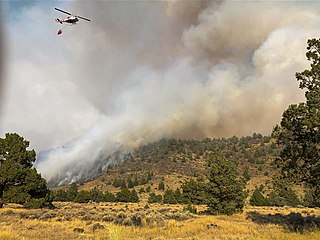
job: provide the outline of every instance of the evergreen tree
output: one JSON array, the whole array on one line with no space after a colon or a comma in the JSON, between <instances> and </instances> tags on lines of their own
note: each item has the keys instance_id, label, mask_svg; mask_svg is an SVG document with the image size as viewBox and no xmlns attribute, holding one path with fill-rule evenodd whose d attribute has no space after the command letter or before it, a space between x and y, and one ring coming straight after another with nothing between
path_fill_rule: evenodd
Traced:
<instances>
[{"instance_id":1,"label":"evergreen tree","mask_svg":"<svg viewBox=\"0 0 320 240\"><path fill-rule=\"evenodd\" d=\"M167 189L164 194L163 197L163 203L170 204L177 204L178 202L175 196L175 194L171 189Z\"/></svg>"},{"instance_id":2,"label":"evergreen tree","mask_svg":"<svg viewBox=\"0 0 320 240\"><path fill-rule=\"evenodd\" d=\"M164 190L165 188L164 181L162 180L158 185L158 189L160 190Z\"/></svg>"},{"instance_id":3,"label":"evergreen tree","mask_svg":"<svg viewBox=\"0 0 320 240\"><path fill-rule=\"evenodd\" d=\"M7 133L4 138L0 138L0 208L3 202L8 202L22 204L30 208L35 208L49 206L47 207L52 207L52 197L49 190L46 185L46 182L36 170L33 166L33 164L36 158L36 154L34 150L26 150L29 146L29 142L22 137L15 133Z\"/></svg>"},{"instance_id":4,"label":"evergreen tree","mask_svg":"<svg viewBox=\"0 0 320 240\"><path fill-rule=\"evenodd\" d=\"M270 205L279 206L286 206L284 205L295 207L301 204L301 203L297 195L289 185L288 181L284 179L276 178L275 179L273 185L274 185L273 190L270 194L268 200L268 201Z\"/></svg>"},{"instance_id":5,"label":"evergreen tree","mask_svg":"<svg viewBox=\"0 0 320 240\"><path fill-rule=\"evenodd\" d=\"M311 207L315 207L320 206L320 197L319 189L320 191L320 186L306 186L305 191L305 195L303 200L304 206Z\"/></svg>"},{"instance_id":6,"label":"evergreen tree","mask_svg":"<svg viewBox=\"0 0 320 240\"><path fill-rule=\"evenodd\" d=\"M62 189L58 189L60 190L53 191L53 201L62 202L68 201L66 191Z\"/></svg>"},{"instance_id":7,"label":"evergreen tree","mask_svg":"<svg viewBox=\"0 0 320 240\"><path fill-rule=\"evenodd\" d=\"M72 183L69 187L67 191L66 190L67 200L70 201L74 201L78 194L78 188L76 183Z\"/></svg>"},{"instance_id":8,"label":"evergreen tree","mask_svg":"<svg viewBox=\"0 0 320 240\"><path fill-rule=\"evenodd\" d=\"M313 188L319 187L320 177L320 96L320 39L309 39L306 56L311 63L311 69L296 74L296 78L300 84L300 88L305 90L306 102L297 104L290 105L283 113L281 123L275 127L272 135L283 148L278 159L276 160L277 164L281 171L282 176L296 182L305 182ZM316 192L320 192L319 188Z\"/></svg>"},{"instance_id":9,"label":"evergreen tree","mask_svg":"<svg viewBox=\"0 0 320 240\"><path fill-rule=\"evenodd\" d=\"M128 188L133 188L134 187L134 183L132 181L130 177L128 180Z\"/></svg>"},{"instance_id":10,"label":"evergreen tree","mask_svg":"<svg viewBox=\"0 0 320 240\"><path fill-rule=\"evenodd\" d=\"M205 183L202 181L196 181L192 179L191 180L184 182L181 187L182 189L182 202L186 203L199 204L205 204L206 198L206 192Z\"/></svg>"},{"instance_id":11,"label":"evergreen tree","mask_svg":"<svg viewBox=\"0 0 320 240\"><path fill-rule=\"evenodd\" d=\"M74 200L74 202L81 203L87 203L91 200L91 196L90 192L83 190L81 190L81 192L80 190Z\"/></svg>"},{"instance_id":12,"label":"evergreen tree","mask_svg":"<svg viewBox=\"0 0 320 240\"><path fill-rule=\"evenodd\" d=\"M127 188L121 188L121 191L116 194L116 201L123 202L139 202L139 197L135 189L131 189L133 190L131 191Z\"/></svg>"},{"instance_id":13,"label":"evergreen tree","mask_svg":"<svg viewBox=\"0 0 320 240\"><path fill-rule=\"evenodd\" d=\"M107 193L104 193L104 202L115 202L116 200L116 196L113 194L109 192L105 192Z\"/></svg>"},{"instance_id":14,"label":"evergreen tree","mask_svg":"<svg viewBox=\"0 0 320 240\"><path fill-rule=\"evenodd\" d=\"M114 182L111 184L115 187L120 187L121 186L121 182L120 179L116 178L112 181Z\"/></svg>"},{"instance_id":15,"label":"evergreen tree","mask_svg":"<svg viewBox=\"0 0 320 240\"><path fill-rule=\"evenodd\" d=\"M136 189L132 189L130 197L130 202L134 202L135 203L139 202L139 197L136 191L134 190Z\"/></svg>"},{"instance_id":16,"label":"evergreen tree","mask_svg":"<svg viewBox=\"0 0 320 240\"><path fill-rule=\"evenodd\" d=\"M254 192L253 193L251 198L250 199L250 205L255 206L267 206L269 205L268 200L268 199L263 196L259 188L255 188Z\"/></svg>"},{"instance_id":17,"label":"evergreen tree","mask_svg":"<svg viewBox=\"0 0 320 240\"><path fill-rule=\"evenodd\" d=\"M95 186L94 188L90 190L90 200L91 200L98 203L99 202L103 202L105 201L105 197L102 191L98 189Z\"/></svg>"},{"instance_id":18,"label":"evergreen tree","mask_svg":"<svg viewBox=\"0 0 320 240\"><path fill-rule=\"evenodd\" d=\"M160 194L158 195L154 193L151 193L149 194L148 203L158 203L162 202L162 195Z\"/></svg>"},{"instance_id":19,"label":"evergreen tree","mask_svg":"<svg viewBox=\"0 0 320 240\"><path fill-rule=\"evenodd\" d=\"M142 176L140 182L141 185L147 184L147 180L146 180L145 176Z\"/></svg>"},{"instance_id":20,"label":"evergreen tree","mask_svg":"<svg viewBox=\"0 0 320 240\"><path fill-rule=\"evenodd\" d=\"M243 177L247 180L245 181L249 181L251 178L251 176L250 176L248 167L246 167L243 173Z\"/></svg>"},{"instance_id":21,"label":"evergreen tree","mask_svg":"<svg viewBox=\"0 0 320 240\"><path fill-rule=\"evenodd\" d=\"M124 179L121 179L120 182L120 188L126 188L127 187L126 183Z\"/></svg>"},{"instance_id":22,"label":"evergreen tree","mask_svg":"<svg viewBox=\"0 0 320 240\"><path fill-rule=\"evenodd\" d=\"M120 193L119 191L116 195L116 201L121 202L130 202L130 199L131 193L128 188L121 188Z\"/></svg>"},{"instance_id":23,"label":"evergreen tree","mask_svg":"<svg viewBox=\"0 0 320 240\"><path fill-rule=\"evenodd\" d=\"M208 213L213 214L231 214L243 211L242 210L244 205L245 193L244 191L245 187L245 183L243 179L238 179L237 169L235 163L227 160L225 156L221 150L217 150L209 156L207 160L209 170L208 173L207 195L208 207Z\"/></svg>"},{"instance_id":24,"label":"evergreen tree","mask_svg":"<svg viewBox=\"0 0 320 240\"><path fill-rule=\"evenodd\" d=\"M182 194L180 188L177 188L174 193L175 197L177 201L177 203L182 203Z\"/></svg>"},{"instance_id":25,"label":"evergreen tree","mask_svg":"<svg viewBox=\"0 0 320 240\"><path fill-rule=\"evenodd\" d=\"M133 184L134 182L134 186L138 186L139 184L138 178L136 174L135 176Z\"/></svg>"}]
</instances>

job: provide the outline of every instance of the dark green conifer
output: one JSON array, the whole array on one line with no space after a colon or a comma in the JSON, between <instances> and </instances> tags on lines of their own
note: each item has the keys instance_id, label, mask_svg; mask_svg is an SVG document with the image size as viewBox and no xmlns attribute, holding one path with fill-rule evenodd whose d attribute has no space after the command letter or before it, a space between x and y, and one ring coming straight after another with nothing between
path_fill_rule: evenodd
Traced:
<instances>
[{"instance_id":1,"label":"dark green conifer","mask_svg":"<svg viewBox=\"0 0 320 240\"><path fill-rule=\"evenodd\" d=\"M22 137L15 133L7 133L4 138L0 138L0 207L4 201L4 204L8 202L22 204L30 208L35 208L48 206L49 207L53 206L52 203L52 197L50 192L46 185L46 182L36 170L33 166L33 164L36 158L36 154L34 150L26 150L29 146L29 142Z\"/></svg>"},{"instance_id":2,"label":"dark green conifer","mask_svg":"<svg viewBox=\"0 0 320 240\"><path fill-rule=\"evenodd\" d=\"M235 163L228 160L222 152L222 151L217 149L216 151L209 156L207 160L208 166L208 173L207 177L209 181L206 188L207 190L207 199L208 213L213 214L228 214L228 215L242 211L244 204L244 200L246 195L244 190L245 188L245 183L243 179L239 179Z\"/></svg>"}]
</instances>

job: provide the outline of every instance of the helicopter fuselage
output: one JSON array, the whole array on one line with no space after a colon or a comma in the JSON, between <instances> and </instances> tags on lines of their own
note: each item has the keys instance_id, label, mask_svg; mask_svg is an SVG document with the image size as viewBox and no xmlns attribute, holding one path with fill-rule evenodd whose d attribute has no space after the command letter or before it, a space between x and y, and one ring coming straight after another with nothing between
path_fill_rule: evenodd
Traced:
<instances>
[{"instance_id":1,"label":"helicopter fuselage","mask_svg":"<svg viewBox=\"0 0 320 240\"><path fill-rule=\"evenodd\" d=\"M75 24L80 20L76 17L75 17L71 16L73 17L68 17L64 20L62 21L64 22L72 24Z\"/></svg>"}]
</instances>

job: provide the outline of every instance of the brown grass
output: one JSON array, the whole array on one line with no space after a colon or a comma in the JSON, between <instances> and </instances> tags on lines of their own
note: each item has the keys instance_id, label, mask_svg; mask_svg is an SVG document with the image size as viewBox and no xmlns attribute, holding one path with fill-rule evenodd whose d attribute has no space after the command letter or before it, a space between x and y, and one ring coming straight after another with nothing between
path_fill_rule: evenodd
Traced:
<instances>
[{"instance_id":1,"label":"brown grass","mask_svg":"<svg viewBox=\"0 0 320 240\"><path fill-rule=\"evenodd\" d=\"M144 204L131 204L109 203L94 204L54 203L58 208L51 210L28 210L15 205L9 205L0 210L0 240L22 239L26 240L55 239L59 240L68 239L108 239L112 240L141 239L199 239L203 240L208 239L250 239L254 240L281 239L285 240L320 239L320 231L314 228L301 233L290 231L285 222L278 221L278 219L287 219L290 213L301 214L302 219L312 219L319 222L320 216L320 210L308 208L270 207L246 207L243 213L230 216L221 215L219 216L197 215L187 220L179 221L179 219L167 219L166 216L183 215L183 205L150 204L150 209L144 209ZM128 217L138 213L142 215L144 219L139 227L118 225L108 221L103 217L110 216L115 216L121 212ZM98 223L105 228L103 229L94 230L92 226ZM74 232L75 228L83 229L83 233ZM205 206L200 206L198 210L203 210ZM218 226L209 227L209 224L214 224ZM158 221L158 218L163 218L163 221ZM252 215L256 218L247 218ZM263 219L262 223L258 221Z\"/></svg>"}]
</instances>

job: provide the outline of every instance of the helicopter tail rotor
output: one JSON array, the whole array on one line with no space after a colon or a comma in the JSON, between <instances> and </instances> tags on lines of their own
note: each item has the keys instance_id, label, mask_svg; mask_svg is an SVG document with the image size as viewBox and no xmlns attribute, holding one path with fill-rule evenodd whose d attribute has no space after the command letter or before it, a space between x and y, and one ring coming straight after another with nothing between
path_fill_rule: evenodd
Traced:
<instances>
[{"instance_id":1,"label":"helicopter tail rotor","mask_svg":"<svg viewBox=\"0 0 320 240\"><path fill-rule=\"evenodd\" d=\"M62 20L61 20L57 18L56 20L55 18L55 21L60 23L61 25L63 23Z\"/></svg>"}]
</instances>

